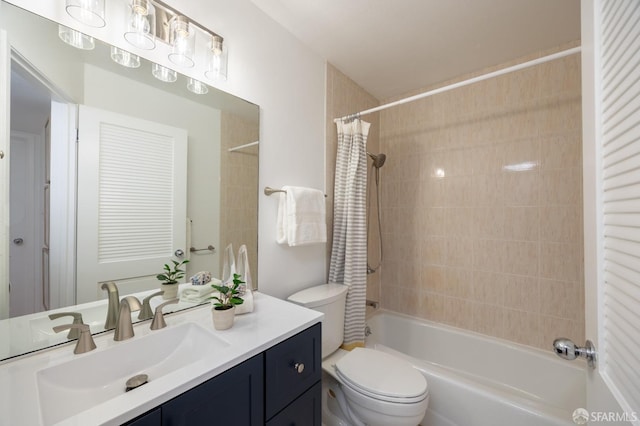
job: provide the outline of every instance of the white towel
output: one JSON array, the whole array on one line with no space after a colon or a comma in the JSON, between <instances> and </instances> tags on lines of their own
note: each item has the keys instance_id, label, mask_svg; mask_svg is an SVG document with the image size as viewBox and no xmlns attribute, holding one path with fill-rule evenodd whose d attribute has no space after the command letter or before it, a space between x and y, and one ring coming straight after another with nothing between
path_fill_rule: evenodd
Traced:
<instances>
[{"instance_id":1,"label":"white towel","mask_svg":"<svg viewBox=\"0 0 640 426\"><path fill-rule=\"evenodd\" d=\"M187 286L181 291L180 296L180 301L194 303L201 303L207 300L210 295L215 289L210 285L213 284L219 285L223 282L215 278L212 278L211 283L204 285L191 285Z\"/></svg>"},{"instance_id":2,"label":"white towel","mask_svg":"<svg viewBox=\"0 0 640 426\"><path fill-rule=\"evenodd\" d=\"M324 193L317 189L289 186L281 187L286 193L281 194L279 205L277 225L277 243L292 246L296 246L326 242L326 218Z\"/></svg>"}]
</instances>

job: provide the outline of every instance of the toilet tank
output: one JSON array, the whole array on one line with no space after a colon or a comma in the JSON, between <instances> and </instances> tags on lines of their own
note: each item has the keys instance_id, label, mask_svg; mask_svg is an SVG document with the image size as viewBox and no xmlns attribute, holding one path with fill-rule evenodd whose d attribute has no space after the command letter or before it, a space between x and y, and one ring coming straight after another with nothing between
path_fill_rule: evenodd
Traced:
<instances>
[{"instance_id":1,"label":"toilet tank","mask_svg":"<svg viewBox=\"0 0 640 426\"><path fill-rule=\"evenodd\" d=\"M309 288L298 292L288 297L289 301L323 313L324 317L322 321L322 358L324 358L338 349L343 342L344 326L345 305L348 286L340 284L330 283Z\"/></svg>"}]
</instances>

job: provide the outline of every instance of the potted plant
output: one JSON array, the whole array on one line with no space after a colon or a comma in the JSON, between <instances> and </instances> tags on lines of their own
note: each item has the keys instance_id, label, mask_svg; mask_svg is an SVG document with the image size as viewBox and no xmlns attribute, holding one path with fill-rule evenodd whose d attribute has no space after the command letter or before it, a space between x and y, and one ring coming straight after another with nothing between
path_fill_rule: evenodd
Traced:
<instances>
[{"instance_id":1,"label":"potted plant","mask_svg":"<svg viewBox=\"0 0 640 426\"><path fill-rule=\"evenodd\" d=\"M217 330L224 330L230 328L233 324L235 313L235 306L243 303L243 299L239 295L238 287L245 282L240 279L240 275L234 273L231 285L220 285L212 284L211 286L220 294L209 298L215 300L213 304L212 313L214 328Z\"/></svg>"},{"instance_id":2,"label":"potted plant","mask_svg":"<svg viewBox=\"0 0 640 426\"><path fill-rule=\"evenodd\" d=\"M178 290L179 282L185 275L185 271L181 267L190 262L186 259L180 262L172 260L172 265L164 264L164 273L157 275L156 278L161 281L161 288L164 292L162 298L166 300L176 298Z\"/></svg>"}]
</instances>

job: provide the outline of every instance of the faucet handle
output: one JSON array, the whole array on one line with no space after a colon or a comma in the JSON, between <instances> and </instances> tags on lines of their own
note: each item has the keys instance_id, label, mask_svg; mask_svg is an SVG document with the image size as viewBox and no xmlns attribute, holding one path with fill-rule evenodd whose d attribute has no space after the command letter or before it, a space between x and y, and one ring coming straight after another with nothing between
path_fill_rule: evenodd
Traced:
<instances>
[{"instance_id":1,"label":"faucet handle","mask_svg":"<svg viewBox=\"0 0 640 426\"><path fill-rule=\"evenodd\" d=\"M162 312L162 308L167 305L171 304L175 304L179 302L179 298L175 298L165 302L161 304L156 307L155 312L152 323L150 327L151 330L155 330L163 328L167 325Z\"/></svg>"},{"instance_id":2,"label":"faucet handle","mask_svg":"<svg viewBox=\"0 0 640 426\"><path fill-rule=\"evenodd\" d=\"M138 320L145 320L153 318L153 312L150 305L150 300L154 297L159 296L164 294L163 289L150 295L144 298L142 304L142 308L138 317Z\"/></svg>"},{"instance_id":3,"label":"faucet handle","mask_svg":"<svg viewBox=\"0 0 640 426\"><path fill-rule=\"evenodd\" d=\"M77 341L74 351L75 354L80 354L88 352L96 348L96 346L90 331L90 327L86 324L80 323L82 324L66 324L53 327L53 331L57 333L69 329L73 330L75 329L79 331L80 335Z\"/></svg>"},{"instance_id":4,"label":"faucet handle","mask_svg":"<svg viewBox=\"0 0 640 426\"><path fill-rule=\"evenodd\" d=\"M62 312L58 313L50 314L49 317L52 321L59 318L69 316L73 317L73 321L72 324L83 324L82 314L77 312ZM80 330L77 328L71 328L67 336L68 340L73 340L79 338L80 334Z\"/></svg>"}]
</instances>

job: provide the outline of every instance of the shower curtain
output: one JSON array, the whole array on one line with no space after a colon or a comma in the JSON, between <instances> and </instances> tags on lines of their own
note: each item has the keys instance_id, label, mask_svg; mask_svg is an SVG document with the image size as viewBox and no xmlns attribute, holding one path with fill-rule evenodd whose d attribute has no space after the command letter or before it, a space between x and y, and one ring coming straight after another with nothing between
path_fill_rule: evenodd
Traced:
<instances>
[{"instance_id":1,"label":"shower curtain","mask_svg":"<svg viewBox=\"0 0 640 426\"><path fill-rule=\"evenodd\" d=\"M366 173L367 169L366 144L370 124L359 119L348 122L337 121L338 144L337 149L334 194L334 212L333 241L329 274L329 281L349 286L346 303L343 348L350 350L359 346L364 346L367 248L366 235Z\"/></svg>"}]
</instances>

